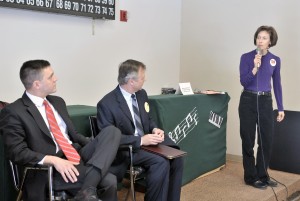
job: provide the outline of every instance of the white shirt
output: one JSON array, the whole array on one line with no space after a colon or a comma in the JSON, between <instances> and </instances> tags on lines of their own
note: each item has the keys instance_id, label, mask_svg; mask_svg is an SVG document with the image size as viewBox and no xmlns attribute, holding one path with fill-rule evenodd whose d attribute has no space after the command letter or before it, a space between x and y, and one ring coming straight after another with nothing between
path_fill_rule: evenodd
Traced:
<instances>
[{"instance_id":1,"label":"white shirt","mask_svg":"<svg viewBox=\"0 0 300 201\"><path fill-rule=\"evenodd\" d=\"M137 136L138 136L138 131L137 131L134 119L134 114L132 102L132 98L131 95L133 95L129 93L123 89L121 88L123 87L119 86L121 92L126 101L127 104L130 110L131 114L135 127L135 131L134 135Z\"/></svg>"}]
</instances>

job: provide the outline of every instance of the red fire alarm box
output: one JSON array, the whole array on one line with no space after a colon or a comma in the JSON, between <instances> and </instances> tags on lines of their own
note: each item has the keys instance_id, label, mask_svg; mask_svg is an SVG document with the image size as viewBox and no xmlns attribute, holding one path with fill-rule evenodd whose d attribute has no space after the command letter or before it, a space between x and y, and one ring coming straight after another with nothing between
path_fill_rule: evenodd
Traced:
<instances>
[{"instance_id":1,"label":"red fire alarm box","mask_svg":"<svg viewBox=\"0 0 300 201\"><path fill-rule=\"evenodd\" d=\"M120 10L120 21L127 22L127 11L125 10Z\"/></svg>"}]
</instances>

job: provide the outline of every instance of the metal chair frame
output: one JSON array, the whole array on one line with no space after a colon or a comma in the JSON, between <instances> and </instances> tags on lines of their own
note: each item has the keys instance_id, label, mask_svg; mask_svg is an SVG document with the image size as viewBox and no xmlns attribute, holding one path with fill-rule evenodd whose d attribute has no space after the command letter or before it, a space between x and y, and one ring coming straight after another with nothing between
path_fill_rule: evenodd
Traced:
<instances>
[{"instance_id":1,"label":"metal chair frame","mask_svg":"<svg viewBox=\"0 0 300 201\"><path fill-rule=\"evenodd\" d=\"M16 200L19 201L22 199L23 189L23 185L24 185L28 170L45 171L49 172L48 173L48 177L49 193L49 200L51 201L55 201L55 198L53 194L53 188L52 184L53 178L53 167L51 166L38 166L36 167L24 166L22 180L20 183L19 169L17 164L14 164L10 159L9 162L11 169L13 178L13 182L16 190L18 191L18 195Z\"/></svg>"},{"instance_id":2,"label":"metal chair frame","mask_svg":"<svg viewBox=\"0 0 300 201\"><path fill-rule=\"evenodd\" d=\"M19 165L14 163L10 160L9 159L9 163L11 170L12 174L14 186L18 193L17 199L15 200L20 201L22 200L24 182L25 184L26 180L26 179L28 171L47 171L48 177L48 196L50 201L68 201L72 200L72 196L71 196L67 193L67 189L71 191L80 188L81 184L79 183L71 187L67 187L64 189L56 189L53 185L53 166L49 165L49 166L42 165L34 166L22 166L23 170L22 175L22 180L21 178L19 174L20 174Z\"/></svg>"}]
</instances>

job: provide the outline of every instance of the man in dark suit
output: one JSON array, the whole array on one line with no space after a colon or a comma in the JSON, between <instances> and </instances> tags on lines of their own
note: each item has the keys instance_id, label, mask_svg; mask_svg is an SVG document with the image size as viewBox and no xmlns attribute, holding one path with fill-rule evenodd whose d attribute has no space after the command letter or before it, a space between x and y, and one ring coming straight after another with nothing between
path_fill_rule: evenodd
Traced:
<instances>
[{"instance_id":1,"label":"man in dark suit","mask_svg":"<svg viewBox=\"0 0 300 201\"><path fill-rule=\"evenodd\" d=\"M183 159L181 158L170 160L146 151L140 149L141 146L156 145L160 143L179 148L167 135L164 135L164 131L158 128L153 120L149 117L149 110L148 97L146 91L142 89L143 84L145 80L145 74L146 66L141 62L133 60L128 60L120 64L118 79L119 85L99 101L97 105L97 114L98 126L102 129L107 127L113 125L121 130L122 135L120 144L132 144L134 149L133 158L134 165L138 165L144 167L146 171L146 186L145 201L179 201L180 197L183 166ZM117 157L113 164L114 167L120 168L117 176L123 178L129 159L125 152L117 153ZM136 106L136 101L138 106Z\"/></svg>"},{"instance_id":2,"label":"man in dark suit","mask_svg":"<svg viewBox=\"0 0 300 201\"><path fill-rule=\"evenodd\" d=\"M112 126L102 130L103 134L99 135L93 140L86 138L82 135L78 134L74 127L68 114L66 105L63 99L57 96L48 95L56 92L56 83L57 79L49 62L44 60L32 60L24 63L20 70L20 78L26 90L22 97L14 102L8 105L1 111L0 118L0 130L4 140L7 157L14 162L23 165L53 165L55 170L54 173L54 181L55 185L67 186L70 188L79 182L81 187L78 192L76 191L75 201L99 201L97 193L97 187L101 188L101 192L100 198L108 201L117 201L117 195L116 191L117 185L116 177L108 171L116 155L119 146L121 135L120 130ZM41 201L46 199L47 174L43 172L36 173L30 172L25 183L23 196L23 200L36 201ZM49 117L49 113L53 114L52 119ZM59 126L55 130L53 125Z\"/></svg>"}]
</instances>

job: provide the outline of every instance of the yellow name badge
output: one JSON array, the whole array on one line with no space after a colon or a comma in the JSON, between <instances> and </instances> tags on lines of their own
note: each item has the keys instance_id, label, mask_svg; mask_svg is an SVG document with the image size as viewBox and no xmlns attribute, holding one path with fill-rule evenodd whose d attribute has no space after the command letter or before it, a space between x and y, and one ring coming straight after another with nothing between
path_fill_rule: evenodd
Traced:
<instances>
[{"instance_id":1,"label":"yellow name badge","mask_svg":"<svg viewBox=\"0 0 300 201\"><path fill-rule=\"evenodd\" d=\"M150 109L148 102L145 102L144 107L146 112L149 113Z\"/></svg>"}]
</instances>

